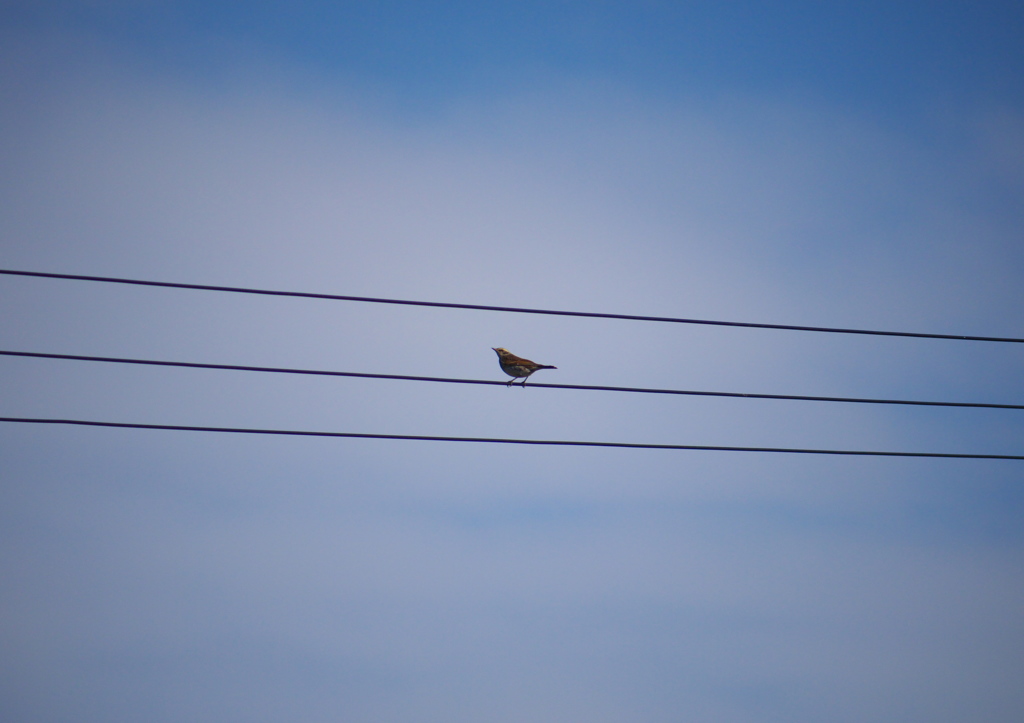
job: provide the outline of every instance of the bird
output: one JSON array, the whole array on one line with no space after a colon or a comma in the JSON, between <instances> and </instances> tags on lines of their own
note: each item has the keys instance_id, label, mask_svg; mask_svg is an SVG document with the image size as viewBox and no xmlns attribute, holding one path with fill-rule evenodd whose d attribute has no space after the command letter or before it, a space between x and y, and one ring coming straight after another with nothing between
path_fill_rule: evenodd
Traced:
<instances>
[{"instance_id":1,"label":"bird","mask_svg":"<svg viewBox=\"0 0 1024 723\"><path fill-rule=\"evenodd\" d=\"M516 378L524 378L520 386L525 386L527 378L533 373L541 369L555 369L558 367L547 365L543 365L517 356L503 348L491 348L497 353L500 365L502 370L513 378L508 382L507 386L511 386L514 382Z\"/></svg>"}]
</instances>

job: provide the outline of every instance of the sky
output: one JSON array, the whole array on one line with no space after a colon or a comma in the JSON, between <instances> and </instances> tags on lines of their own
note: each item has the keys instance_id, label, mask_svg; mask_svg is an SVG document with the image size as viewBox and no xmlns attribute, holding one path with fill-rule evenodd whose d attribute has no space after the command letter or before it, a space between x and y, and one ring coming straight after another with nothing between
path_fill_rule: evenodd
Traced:
<instances>
[{"instance_id":1,"label":"sky","mask_svg":"<svg viewBox=\"0 0 1024 723\"><path fill-rule=\"evenodd\" d=\"M356 296L764 323L1024 338L1024 8L1013 2L299 2L12 0L0 5L0 268ZM1005 460L916 459L285 437L0 423L0 717L7 721L537 721L1019 721L1024 713L1024 462ZM0 275L0 350L505 381L492 346L553 366L532 382L735 392L1024 404L1024 345L831 334L339 302ZM0 416L361 433L888 451L1024 455L1022 411L652 395L149 367L0 356Z\"/></svg>"}]
</instances>

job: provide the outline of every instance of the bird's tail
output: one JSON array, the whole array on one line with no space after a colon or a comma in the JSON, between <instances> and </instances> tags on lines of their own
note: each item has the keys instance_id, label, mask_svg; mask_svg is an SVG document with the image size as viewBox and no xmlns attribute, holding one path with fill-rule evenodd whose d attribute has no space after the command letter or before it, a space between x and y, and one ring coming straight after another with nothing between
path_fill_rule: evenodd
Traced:
<instances>
[{"instance_id":1,"label":"bird's tail","mask_svg":"<svg viewBox=\"0 0 1024 723\"><path fill-rule=\"evenodd\" d=\"M541 369L557 369L557 367L549 365L540 365L536 368Z\"/></svg>"}]
</instances>

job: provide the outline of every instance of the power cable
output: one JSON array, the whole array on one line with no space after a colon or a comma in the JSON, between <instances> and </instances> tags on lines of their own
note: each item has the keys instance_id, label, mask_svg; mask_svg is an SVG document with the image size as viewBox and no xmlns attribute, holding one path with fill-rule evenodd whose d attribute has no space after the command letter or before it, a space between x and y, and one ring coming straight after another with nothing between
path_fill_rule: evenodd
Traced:
<instances>
[{"instance_id":1,"label":"power cable","mask_svg":"<svg viewBox=\"0 0 1024 723\"><path fill-rule=\"evenodd\" d=\"M414 435L403 435L266 429L125 423L67 419L1 417L0 422L57 425L69 425L158 430L319 437L455 442L557 446L598 447L675 450L777 453L827 455L901 457L1010 460L1024 460L1024 455L870 451L697 445L676 445L633 443L572 441Z\"/></svg>"},{"instance_id":2,"label":"power cable","mask_svg":"<svg viewBox=\"0 0 1024 723\"><path fill-rule=\"evenodd\" d=\"M682 318L557 310L421 301L261 289L251 288L178 283L119 278L0 269L0 274L59 279L101 282L159 287L265 295L417 306L550 315L718 326L864 335L995 342L1024 343L1024 338L976 336L807 326L709 320Z\"/></svg>"},{"instance_id":3,"label":"power cable","mask_svg":"<svg viewBox=\"0 0 1024 723\"><path fill-rule=\"evenodd\" d=\"M307 375L384 379L466 384L506 386L507 382L499 381L336 371L169 361L0 350L0 355L9 356L144 365L189 368ZM703 391L543 383L530 383L530 387L596 391L602 391L759 399L902 405L1010 409L1024 409L1024 405L987 403L929 401L815 396Z\"/></svg>"}]
</instances>

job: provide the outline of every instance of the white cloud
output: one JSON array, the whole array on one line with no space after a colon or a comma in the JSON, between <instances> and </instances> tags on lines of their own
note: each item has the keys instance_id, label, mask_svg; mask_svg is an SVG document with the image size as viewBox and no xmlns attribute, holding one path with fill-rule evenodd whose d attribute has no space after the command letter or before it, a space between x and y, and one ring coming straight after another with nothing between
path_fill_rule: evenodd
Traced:
<instances>
[{"instance_id":1,"label":"white cloud","mask_svg":"<svg viewBox=\"0 0 1024 723\"><path fill-rule=\"evenodd\" d=\"M1019 671L1020 539L1013 517L1019 471L1003 464L297 440L5 428L5 550L4 639L25 665L3 661L23 684L16 704L57 717L84 703L107 719L150 715L163 690L213 681L162 716L254 719L242 698L273 712L302 699L304 719L371 719L380 706L396 721L427 709L448 720L496 718L627 720L641 706L647 719L871 719L890 715L954 720L981 704L987 720L1012 719L1021 695L998 671ZM0 142L8 170L0 194L1 266L332 293L727 319L1020 335L1019 215L1012 204L983 205L977 191L1004 178L990 157L905 139L878 122L803 103L752 98L668 104L609 87L559 88L452 106L447 113L410 119L344 90L322 88L306 97L251 77L222 90L96 64L48 76L37 68L4 79L27 102L6 108ZM762 392L1010 400L1024 391L1014 349L257 298L4 278L3 346L16 349L500 379L492 345L559 366L549 381ZM7 414L378 432L695 443L1015 452L1021 429L1013 414L923 412L877 408L286 378L5 360ZM54 668L82 691L50 695Z\"/></svg>"}]
</instances>

